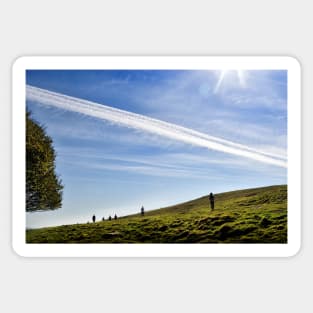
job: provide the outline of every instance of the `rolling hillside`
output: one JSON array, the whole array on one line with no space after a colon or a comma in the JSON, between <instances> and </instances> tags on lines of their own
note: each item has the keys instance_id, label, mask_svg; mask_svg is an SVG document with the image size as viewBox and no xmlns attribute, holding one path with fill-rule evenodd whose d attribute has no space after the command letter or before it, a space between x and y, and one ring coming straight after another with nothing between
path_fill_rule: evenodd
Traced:
<instances>
[{"instance_id":1,"label":"rolling hillside","mask_svg":"<svg viewBox=\"0 0 313 313\"><path fill-rule=\"evenodd\" d=\"M209 206L208 195L191 201L160 209L147 212L142 217L140 214L127 216L115 220L83 224L77 224L35 229L26 231L26 243L287 243L287 185L280 185L215 194L215 208L212 212Z\"/></svg>"}]
</instances>

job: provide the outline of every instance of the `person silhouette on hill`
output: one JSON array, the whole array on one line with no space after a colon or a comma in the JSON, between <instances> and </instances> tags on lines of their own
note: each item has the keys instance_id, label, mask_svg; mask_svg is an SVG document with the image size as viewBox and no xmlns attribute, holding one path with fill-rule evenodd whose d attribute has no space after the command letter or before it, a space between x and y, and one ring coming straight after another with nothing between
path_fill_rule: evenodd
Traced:
<instances>
[{"instance_id":1,"label":"person silhouette on hill","mask_svg":"<svg viewBox=\"0 0 313 313\"><path fill-rule=\"evenodd\" d=\"M116 221L117 219L117 215L115 213L114 218Z\"/></svg>"},{"instance_id":2,"label":"person silhouette on hill","mask_svg":"<svg viewBox=\"0 0 313 313\"><path fill-rule=\"evenodd\" d=\"M92 218L93 223L95 223L96 219L96 217L97 216L93 215Z\"/></svg>"},{"instance_id":3,"label":"person silhouette on hill","mask_svg":"<svg viewBox=\"0 0 313 313\"><path fill-rule=\"evenodd\" d=\"M209 194L209 198L211 209L212 210L214 210L214 196L212 192Z\"/></svg>"},{"instance_id":4,"label":"person silhouette on hill","mask_svg":"<svg viewBox=\"0 0 313 313\"><path fill-rule=\"evenodd\" d=\"M142 205L141 210L141 215L144 216L144 207Z\"/></svg>"},{"instance_id":5,"label":"person silhouette on hill","mask_svg":"<svg viewBox=\"0 0 313 313\"><path fill-rule=\"evenodd\" d=\"M112 220L111 215L110 215L108 219L110 222Z\"/></svg>"},{"instance_id":6,"label":"person silhouette on hill","mask_svg":"<svg viewBox=\"0 0 313 313\"><path fill-rule=\"evenodd\" d=\"M103 216L102 221L105 221L105 218Z\"/></svg>"}]
</instances>

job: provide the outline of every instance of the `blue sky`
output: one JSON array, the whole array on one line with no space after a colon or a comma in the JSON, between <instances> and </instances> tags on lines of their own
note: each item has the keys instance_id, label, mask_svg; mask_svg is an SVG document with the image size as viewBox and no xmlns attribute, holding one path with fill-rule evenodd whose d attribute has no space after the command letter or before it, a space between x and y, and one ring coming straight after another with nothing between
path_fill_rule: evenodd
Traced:
<instances>
[{"instance_id":1,"label":"blue sky","mask_svg":"<svg viewBox=\"0 0 313 313\"><path fill-rule=\"evenodd\" d=\"M142 205L149 210L196 198L207 194L252 187L279 184L286 184L288 171L284 168L241 157L188 144L84 115L33 102L27 100L27 107L31 110L33 118L46 127L47 133L52 137L57 155L56 168L64 184L63 205L57 211L27 214L27 227L37 227L90 221L93 214L99 219L116 213L118 216L138 212ZM286 155L287 135L287 71L271 70L242 71L174 70L161 71L151 70L118 70L114 71L102 70L27 70L27 84L70 96L87 100L172 123L271 153Z\"/></svg>"}]
</instances>

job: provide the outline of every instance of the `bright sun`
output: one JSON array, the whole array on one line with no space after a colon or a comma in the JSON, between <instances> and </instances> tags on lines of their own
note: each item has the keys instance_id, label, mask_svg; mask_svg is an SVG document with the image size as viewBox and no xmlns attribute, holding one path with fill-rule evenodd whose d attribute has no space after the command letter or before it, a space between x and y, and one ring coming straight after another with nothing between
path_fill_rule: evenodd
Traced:
<instances>
[{"instance_id":1,"label":"bright sun","mask_svg":"<svg viewBox=\"0 0 313 313\"><path fill-rule=\"evenodd\" d=\"M245 88L246 86L246 78L245 71L243 70L222 70L220 73L218 80L214 89L214 93L218 93L219 90L221 85L226 78L231 73L236 73L237 79L241 88Z\"/></svg>"}]
</instances>

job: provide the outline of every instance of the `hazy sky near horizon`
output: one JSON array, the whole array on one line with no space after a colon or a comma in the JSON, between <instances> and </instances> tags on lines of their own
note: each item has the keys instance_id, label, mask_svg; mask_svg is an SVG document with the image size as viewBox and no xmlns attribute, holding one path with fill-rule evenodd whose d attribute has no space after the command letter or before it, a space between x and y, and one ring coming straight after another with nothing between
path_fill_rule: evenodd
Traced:
<instances>
[{"instance_id":1,"label":"hazy sky near horizon","mask_svg":"<svg viewBox=\"0 0 313 313\"><path fill-rule=\"evenodd\" d=\"M287 183L287 169L249 159L195 146L72 112L41 104L37 102L27 101L27 106L35 120L45 126L47 134L52 137L57 156L56 169L64 184L63 205L60 209L49 212L27 214L27 227L37 227L90 221L93 214L99 219L115 214L119 216L138 212L143 204L147 210L154 209L199 197L207 194L252 187ZM279 70L230 71L182 70L27 70L27 84L70 96L87 100L190 128L197 131L272 153L286 156L287 136L287 71Z\"/></svg>"}]
</instances>

